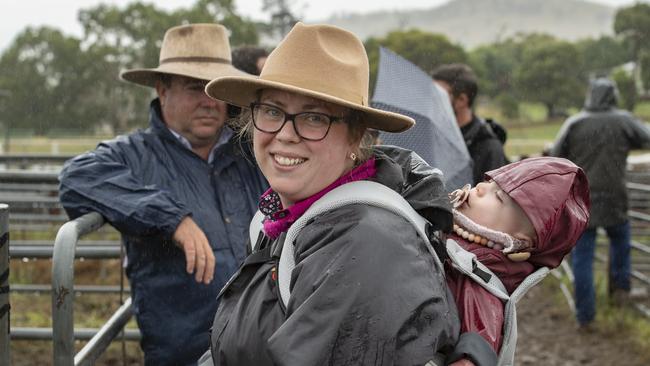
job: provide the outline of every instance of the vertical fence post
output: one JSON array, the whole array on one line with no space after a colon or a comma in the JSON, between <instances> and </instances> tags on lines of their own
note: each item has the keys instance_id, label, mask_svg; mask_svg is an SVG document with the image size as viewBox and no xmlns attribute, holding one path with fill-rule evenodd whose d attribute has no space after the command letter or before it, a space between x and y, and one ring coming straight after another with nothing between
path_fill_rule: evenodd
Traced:
<instances>
[{"instance_id":1,"label":"vertical fence post","mask_svg":"<svg viewBox=\"0 0 650 366\"><path fill-rule=\"evenodd\" d=\"M53 337L53 366L67 366L74 365L74 356L75 352L74 345L73 302L74 292L73 288L74 282L74 262L77 243L80 237L96 230L104 224L102 216L97 213L92 212L64 224L57 233L54 245L52 260L52 315Z\"/></svg>"},{"instance_id":2,"label":"vertical fence post","mask_svg":"<svg viewBox=\"0 0 650 366\"><path fill-rule=\"evenodd\" d=\"M78 221L69 221L62 226L57 233L53 251L52 264L52 315L53 337L53 366L69 366L74 365L74 335L73 312L73 283L75 251L78 238Z\"/></svg>"},{"instance_id":3,"label":"vertical fence post","mask_svg":"<svg viewBox=\"0 0 650 366\"><path fill-rule=\"evenodd\" d=\"M0 365L10 365L10 313L9 290L9 238L8 221L9 209L8 205L0 203Z\"/></svg>"}]
</instances>

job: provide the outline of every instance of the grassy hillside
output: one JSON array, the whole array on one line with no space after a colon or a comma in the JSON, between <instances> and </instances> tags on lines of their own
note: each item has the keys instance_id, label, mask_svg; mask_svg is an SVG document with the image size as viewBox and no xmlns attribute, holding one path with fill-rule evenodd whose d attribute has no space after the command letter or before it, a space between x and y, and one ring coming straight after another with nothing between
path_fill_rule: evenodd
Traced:
<instances>
[{"instance_id":1,"label":"grassy hillside","mask_svg":"<svg viewBox=\"0 0 650 366\"><path fill-rule=\"evenodd\" d=\"M563 39L572 40L612 33L612 26L615 8L579 0L453 0L433 8L404 11L376 12L365 14L345 14L332 17L324 22L340 26L353 32L363 39L373 36L381 36L392 30L399 29L418 28L426 31L445 34L448 38L467 47L471 47L496 41L521 32L541 32L551 34Z\"/></svg>"}]
</instances>

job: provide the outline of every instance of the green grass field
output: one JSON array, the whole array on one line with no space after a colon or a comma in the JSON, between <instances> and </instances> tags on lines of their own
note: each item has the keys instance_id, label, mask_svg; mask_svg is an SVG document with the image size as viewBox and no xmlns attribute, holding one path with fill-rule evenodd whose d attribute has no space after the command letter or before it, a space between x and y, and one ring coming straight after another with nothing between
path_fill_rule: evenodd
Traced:
<instances>
[{"instance_id":1,"label":"green grass field","mask_svg":"<svg viewBox=\"0 0 650 366\"><path fill-rule=\"evenodd\" d=\"M494 118L505 126L508 132L508 139L505 146L506 154L512 157L527 155L537 155L541 153L544 148L553 143L562 124L565 119L547 119L547 115L546 110L542 104L522 103L520 106L520 116L515 119L508 119L503 116L495 105L491 104L482 104L477 107L477 113L484 118ZM634 111L635 115L641 120L650 124L650 101L637 104ZM577 113L578 109L570 109L569 114Z\"/></svg>"},{"instance_id":2,"label":"green grass field","mask_svg":"<svg viewBox=\"0 0 650 366\"><path fill-rule=\"evenodd\" d=\"M496 105L489 103L482 103L477 106L477 114L486 118L492 118L503 124L508 132L508 141L505 147L508 156L533 155L541 153L545 146L553 142L564 119L556 119L548 120L545 107L538 103L521 103L520 108L520 116L515 119L506 119ZM23 131L10 139L8 146L4 138L0 139L0 153L25 154L77 154L93 149L101 141L112 138L109 136L83 136L51 137L33 136L27 131ZM634 113L642 120L650 123L650 101L637 104ZM576 113L577 109L568 110L569 114Z\"/></svg>"},{"instance_id":3,"label":"green grass field","mask_svg":"<svg viewBox=\"0 0 650 366\"><path fill-rule=\"evenodd\" d=\"M646 122L650 122L650 101L644 101L646 102L638 103L636 106L634 110L634 114L640 119Z\"/></svg>"},{"instance_id":4,"label":"green grass field","mask_svg":"<svg viewBox=\"0 0 650 366\"><path fill-rule=\"evenodd\" d=\"M65 155L81 153L95 148L99 142L111 138L107 136L80 136L78 137L55 138L43 137L14 137L9 140L9 146L6 145L6 140L0 141L2 148L0 152L15 154L61 154Z\"/></svg>"}]
</instances>

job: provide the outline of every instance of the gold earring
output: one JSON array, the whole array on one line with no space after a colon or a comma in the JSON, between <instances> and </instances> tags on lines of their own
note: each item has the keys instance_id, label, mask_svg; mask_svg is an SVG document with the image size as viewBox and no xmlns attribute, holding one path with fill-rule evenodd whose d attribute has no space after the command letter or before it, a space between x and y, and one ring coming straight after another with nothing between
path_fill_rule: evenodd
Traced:
<instances>
[{"instance_id":1,"label":"gold earring","mask_svg":"<svg viewBox=\"0 0 650 366\"><path fill-rule=\"evenodd\" d=\"M358 156L354 153L350 153L350 155L349 156L352 161L356 161L357 157Z\"/></svg>"}]
</instances>

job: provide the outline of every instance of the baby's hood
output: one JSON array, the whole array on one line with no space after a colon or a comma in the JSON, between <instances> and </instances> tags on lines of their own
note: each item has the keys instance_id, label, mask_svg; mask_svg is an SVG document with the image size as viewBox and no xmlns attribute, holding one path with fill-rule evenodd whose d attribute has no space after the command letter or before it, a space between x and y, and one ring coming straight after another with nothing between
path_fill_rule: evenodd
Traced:
<instances>
[{"instance_id":1,"label":"baby's hood","mask_svg":"<svg viewBox=\"0 0 650 366\"><path fill-rule=\"evenodd\" d=\"M525 212L535 229L537 236L537 243L528 261L537 266L557 267L561 262L564 256L569 253L584 230L587 226L589 219L589 191L587 178L583 170L568 160L554 157L528 158L488 172L486 177L495 181L501 189L517 202Z\"/></svg>"}]
</instances>

